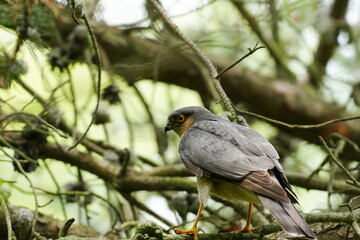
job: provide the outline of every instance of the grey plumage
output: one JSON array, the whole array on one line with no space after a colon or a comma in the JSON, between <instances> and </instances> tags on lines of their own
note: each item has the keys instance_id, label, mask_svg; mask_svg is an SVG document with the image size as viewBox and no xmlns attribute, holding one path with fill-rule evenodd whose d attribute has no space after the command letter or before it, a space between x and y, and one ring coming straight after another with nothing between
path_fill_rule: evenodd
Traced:
<instances>
[{"instance_id":1,"label":"grey plumage","mask_svg":"<svg viewBox=\"0 0 360 240\"><path fill-rule=\"evenodd\" d=\"M179 152L184 164L190 172L197 176L203 189L199 189L200 199L204 202L210 189L215 187L207 180L212 179L219 181L228 182L249 190L256 193L257 197L272 214L280 224L284 231L294 236L304 236L315 239L316 237L306 222L297 211L292 204L297 202L295 194L288 182L282 167L278 161L279 155L271 144L257 132L250 128L236 124L217 116L205 109L200 107L186 107L173 112L169 117L169 123L174 118L180 114L184 114L185 116L194 120L190 128L182 135L179 147Z\"/></svg>"},{"instance_id":2,"label":"grey plumage","mask_svg":"<svg viewBox=\"0 0 360 240\"><path fill-rule=\"evenodd\" d=\"M306 237L316 239L315 235L309 227L305 220L303 218L298 212L295 208L292 203L274 199L260 195L258 195L259 199L263 204L270 212L279 223L283 230L292 236L297 237Z\"/></svg>"}]
</instances>

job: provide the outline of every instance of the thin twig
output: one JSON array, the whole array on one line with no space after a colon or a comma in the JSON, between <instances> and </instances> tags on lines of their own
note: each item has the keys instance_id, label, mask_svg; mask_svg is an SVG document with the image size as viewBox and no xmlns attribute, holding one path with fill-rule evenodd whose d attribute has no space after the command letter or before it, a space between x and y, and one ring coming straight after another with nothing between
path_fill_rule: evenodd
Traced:
<instances>
[{"instance_id":1,"label":"thin twig","mask_svg":"<svg viewBox=\"0 0 360 240\"><path fill-rule=\"evenodd\" d=\"M296 75L292 72L288 66L287 61L287 56L285 52L279 43L270 39L266 37L261 28L258 22L249 12L245 7L246 1L238 1L232 0L232 2L237 9L238 9L240 13L243 17L249 24L252 30L260 39L265 45L270 54L274 59L282 68L284 71L289 77L292 80L296 79Z\"/></svg>"},{"instance_id":2,"label":"thin twig","mask_svg":"<svg viewBox=\"0 0 360 240\"><path fill-rule=\"evenodd\" d=\"M58 235L59 238L66 237L71 226L75 221L75 219L73 218L69 218L71 219L68 219L65 223L60 229Z\"/></svg>"},{"instance_id":3,"label":"thin twig","mask_svg":"<svg viewBox=\"0 0 360 240\"><path fill-rule=\"evenodd\" d=\"M149 214L153 216L162 222L169 226L170 226L174 225L166 219L161 216L155 212L153 211L144 204L140 202L130 194L126 194L122 193L123 197L129 201L129 202L133 204L138 208L143 211L148 213Z\"/></svg>"},{"instance_id":4,"label":"thin twig","mask_svg":"<svg viewBox=\"0 0 360 240\"><path fill-rule=\"evenodd\" d=\"M35 203L34 216L33 220L32 221L31 233L29 239L32 239L32 236L35 231L35 226L38 214L38 209L39 203L37 198L37 194L35 190L35 188L31 180L28 175L24 170L22 166L19 161L6 151L5 150L4 148L0 148L1 151L8 157L14 161L21 173L26 179L28 182L32 190L33 195ZM0 140L3 142L7 140L3 139L0 135Z\"/></svg>"},{"instance_id":5,"label":"thin twig","mask_svg":"<svg viewBox=\"0 0 360 240\"><path fill-rule=\"evenodd\" d=\"M65 85L68 83L70 83L70 80L68 80L63 82L62 82L57 85L52 91L48 99L49 99L48 102L51 103L53 101L56 91L60 89Z\"/></svg>"},{"instance_id":6,"label":"thin twig","mask_svg":"<svg viewBox=\"0 0 360 240\"><path fill-rule=\"evenodd\" d=\"M48 101L45 100L39 95L30 87L20 79L16 82L25 90L33 97L42 105L43 105L44 108L46 108L50 107Z\"/></svg>"},{"instance_id":7,"label":"thin twig","mask_svg":"<svg viewBox=\"0 0 360 240\"><path fill-rule=\"evenodd\" d=\"M113 209L116 216L116 218L113 224L113 226L114 226L117 220L122 221L121 213L120 213L115 205L105 198L91 191L72 191L60 192L56 192L56 193L45 189L39 188L37 186L36 190L37 189L44 192L45 193L56 196L59 195L70 195L87 196L91 195L94 196L100 199L105 202Z\"/></svg>"},{"instance_id":8,"label":"thin twig","mask_svg":"<svg viewBox=\"0 0 360 240\"><path fill-rule=\"evenodd\" d=\"M160 137L159 132L155 121L149 105L146 101L143 95L140 90L139 90L135 84L131 85L134 89L136 94L137 94L145 109L149 119L148 119L153 128L155 135L156 138L155 138L157 145L158 149L158 153L160 154L162 161L163 159L164 164L167 164L166 160L164 157L163 149L161 139L161 135Z\"/></svg>"},{"instance_id":9,"label":"thin twig","mask_svg":"<svg viewBox=\"0 0 360 240\"><path fill-rule=\"evenodd\" d=\"M12 240L12 227L10 215L9 210L7 206L7 204L2 194L2 192L0 192L0 204L3 209L5 217L7 228L7 232L8 240Z\"/></svg>"},{"instance_id":10,"label":"thin twig","mask_svg":"<svg viewBox=\"0 0 360 240\"><path fill-rule=\"evenodd\" d=\"M358 144L357 144L353 141L347 137L335 132L336 133L333 133L329 136L332 137L338 137L336 138L342 139L347 143L351 145L355 151L360 153L360 148Z\"/></svg>"},{"instance_id":11,"label":"thin twig","mask_svg":"<svg viewBox=\"0 0 360 240\"><path fill-rule=\"evenodd\" d=\"M61 188L60 187L59 183L58 183L56 178L49 167L46 161L44 160L43 162L45 167L47 170L50 176L50 177L55 185L56 189L57 192L59 193ZM67 214L66 212L64 200L62 196L60 194L59 197L59 198L62 211L64 215L64 218L67 219Z\"/></svg>"},{"instance_id":12,"label":"thin twig","mask_svg":"<svg viewBox=\"0 0 360 240\"><path fill-rule=\"evenodd\" d=\"M82 19L84 19L86 27L87 27L92 42L96 57L98 70L97 83L97 100L94 112L93 113L91 121L87 128L81 137L76 141L74 145L73 145L68 149L69 151L73 149L84 139L91 127L95 120L96 114L98 110L101 94L101 60L98 47L97 44L94 33L90 25L86 16L83 16Z\"/></svg>"},{"instance_id":13,"label":"thin twig","mask_svg":"<svg viewBox=\"0 0 360 240\"><path fill-rule=\"evenodd\" d=\"M39 205L38 207L41 208L45 207L51 204L54 200L55 199L50 199L49 201L44 204Z\"/></svg>"},{"instance_id":14,"label":"thin twig","mask_svg":"<svg viewBox=\"0 0 360 240\"><path fill-rule=\"evenodd\" d=\"M129 140L129 149L132 150L134 149L134 145L135 145L134 141L135 137L134 134L134 130L129 116L125 106L128 106L125 104L121 104L121 108L124 119L127 125L128 136Z\"/></svg>"},{"instance_id":15,"label":"thin twig","mask_svg":"<svg viewBox=\"0 0 360 240\"><path fill-rule=\"evenodd\" d=\"M329 159L329 156L326 156L325 158L317 168L310 174L308 178L308 182L310 182L314 176L318 174L322 169L323 171L323 168L327 163L329 161L328 157Z\"/></svg>"},{"instance_id":16,"label":"thin twig","mask_svg":"<svg viewBox=\"0 0 360 240\"><path fill-rule=\"evenodd\" d=\"M90 219L86 202L86 196L82 197L84 198L79 199L79 206L82 206L84 210L85 216L86 221L87 225L90 225L89 219ZM81 189L87 189L86 183L84 181L82 172L80 167L77 167L77 173L78 183ZM80 207L78 208L79 214L79 219L81 219L81 216L82 212ZM81 202L82 201L84 202Z\"/></svg>"},{"instance_id":17,"label":"thin twig","mask_svg":"<svg viewBox=\"0 0 360 240\"><path fill-rule=\"evenodd\" d=\"M8 148L13 150L23 158L27 161L34 163L38 162L37 161L29 157L20 150L19 149L15 147L11 144L1 135L0 136L0 142L2 142L2 144ZM20 163L22 161L16 160ZM1 147L0 150L2 150Z\"/></svg>"},{"instance_id":18,"label":"thin twig","mask_svg":"<svg viewBox=\"0 0 360 240\"><path fill-rule=\"evenodd\" d=\"M251 49L252 48L248 48L249 52L243 56L238 60L236 61L232 64L221 71L219 72L221 73L217 74L215 78L218 79L219 79L221 75L222 75L229 70L246 58L254 53L258 50L266 47L264 46L259 46L258 48L258 41L255 46Z\"/></svg>"},{"instance_id":19,"label":"thin twig","mask_svg":"<svg viewBox=\"0 0 360 240\"><path fill-rule=\"evenodd\" d=\"M75 0L70 0L70 5L71 9L72 17L75 23L78 23L76 24L80 25L80 23L77 17L76 16L76 9Z\"/></svg>"},{"instance_id":20,"label":"thin twig","mask_svg":"<svg viewBox=\"0 0 360 240\"><path fill-rule=\"evenodd\" d=\"M333 185L335 177L335 166L334 161L331 161L329 162L330 166L330 178L329 180L327 192L328 192L328 207L331 211L331 194L335 193L334 192L334 188ZM336 147L333 151L334 156L337 157L338 157L341 152L343 152L346 143L343 139L339 139L339 140L336 145Z\"/></svg>"},{"instance_id":21,"label":"thin twig","mask_svg":"<svg viewBox=\"0 0 360 240\"><path fill-rule=\"evenodd\" d=\"M76 128L78 124L77 125L78 117L78 111L76 101L76 96L74 86L73 78L70 70L68 69L67 68L67 73L69 77L70 89L71 97L71 101L73 106L74 122L74 128Z\"/></svg>"},{"instance_id":22,"label":"thin twig","mask_svg":"<svg viewBox=\"0 0 360 240\"><path fill-rule=\"evenodd\" d=\"M236 115L232 105L231 101L226 94L220 83L219 79L215 78L218 74L216 69L214 65L201 49L195 44L192 40L182 33L175 23L169 18L167 14L163 8L157 0L148 0L149 3L154 7L161 17L165 23L173 32L175 34L187 44L195 53L204 64L208 70L212 78L214 86L221 99L223 105L225 109L231 113L231 120L236 121Z\"/></svg>"},{"instance_id":23,"label":"thin twig","mask_svg":"<svg viewBox=\"0 0 360 240\"><path fill-rule=\"evenodd\" d=\"M337 164L339 168L343 170L345 173L351 180L354 186L359 187L360 189L360 184L356 179L343 165L337 158L329 148L324 140L320 135L319 137L320 141L329 155L330 155L333 161Z\"/></svg>"},{"instance_id":24,"label":"thin twig","mask_svg":"<svg viewBox=\"0 0 360 240\"><path fill-rule=\"evenodd\" d=\"M31 105L34 101L35 100L37 99L34 97L20 109L20 112L23 112L25 109L26 108Z\"/></svg>"},{"instance_id":25,"label":"thin twig","mask_svg":"<svg viewBox=\"0 0 360 240\"><path fill-rule=\"evenodd\" d=\"M26 84L23 81L19 80L18 83L19 84L32 96L46 109L48 109L51 107L48 101L45 100L31 88ZM88 150L93 151L101 155L104 153L104 150L100 147L93 143L90 139L84 139L83 138L82 143ZM61 126L61 130L71 135L74 131L76 136L80 135L76 130L67 126L66 122L61 118L59 121L59 126Z\"/></svg>"},{"instance_id":26,"label":"thin twig","mask_svg":"<svg viewBox=\"0 0 360 240\"><path fill-rule=\"evenodd\" d=\"M34 118L44 125L52 130L61 137L67 139L67 136L59 132L56 127L55 127L40 117L39 116L24 112L16 112L3 116L5 117L0 118L0 122L4 121L14 116L21 115L23 115L27 117L31 117Z\"/></svg>"},{"instance_id":27,"label":"thin twig","mask_svg":"<svg viewBox=\"0 0 360 240\"><path fill-rule=\"evenodd\" d=\"M290 128L310 129L323 127L325 126L339 122L343 122L348 121L360 119L360 116L356 116L340 118L330 120L322 123L316 124L305 125L297 124L291 124L280 121L273 119L254 113L245 110L241 110L237 108L234 105L235 110L239 113L257 118L265 121L271 123L289 128Z\"/></svg>"}]
</instances>

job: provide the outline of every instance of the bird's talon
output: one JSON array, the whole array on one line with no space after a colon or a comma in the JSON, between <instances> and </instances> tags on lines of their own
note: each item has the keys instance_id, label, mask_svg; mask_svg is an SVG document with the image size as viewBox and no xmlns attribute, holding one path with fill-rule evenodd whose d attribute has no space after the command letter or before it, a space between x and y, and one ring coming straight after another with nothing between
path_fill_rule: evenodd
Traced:
<instances>
[{"instance_id":1,"label":"bird's talon","mask_svg":"<svg viewBox=\"0 0 360 240\"><path fill-rule=\"evenodd\" d=\"M192 232L188 232L191 230L184 230L176 228L174 229L175 233L180 234L189 234Z\"/></svg>"},{"instance_id":2,"label":"bird's talon","mask_svg":"<svg viewBox=\"0 0 360 240\"><path fill-rule=\"evenodd\" d=\"M180 234L190 234L194 235L194 240L198 240L198 233L197 228L192 228L188 230L184 230L176 228L174 229L175 233Z\"/></svg>"},{"instance_id":3,"label":"bird's talon","mask_svg":"<svg viewBox=\"0 0 360 240\"><path fill-rule=\"evenodd\" d=\"M247 224L244 228L239 231L239 233L252 233L252 228L248 225Z\"/></svg>"},{"instance_id":4,"label":"bird's talon","mask_svg":"<svg viewBox=\"0 0 360 240\"><path fill-rule=\"evenodd\" d=\"M176 228L173 230L178 234L193 234L198 231L195 230L197 229L193 229L193 228L188 230L184 230Z\"/></svg>"}]
</instances>

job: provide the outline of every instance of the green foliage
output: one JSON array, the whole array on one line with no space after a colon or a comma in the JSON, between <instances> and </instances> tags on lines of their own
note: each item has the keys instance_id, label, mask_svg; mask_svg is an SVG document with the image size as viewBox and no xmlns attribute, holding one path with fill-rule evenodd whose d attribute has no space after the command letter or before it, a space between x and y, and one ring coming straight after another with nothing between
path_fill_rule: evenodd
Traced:
<instances>
[{"instance_id":1,"label":"green foliage","mask_svg":"<svg viewBox=\"0 0 360 240\"><path fill-rule=\"evenodd\" d=\"M0 88L4 88L6 89L10 87L13 81L17 81L16 82L21 80L21 76L27 72L27 68L25 62L21 60L16 59L12 59L7 53L3 52L3 55L0 55Z\"/></svg>"},{"instance_id":2,"label":"green foliage","mask_svg":"<svg viewBox=\"0 0 360 240\"><path fill-rule=\"evenodd\" d=\"M163 239L162 236L163 232L162 229L153 222L152 221L148 221L138 225L137 228L136 232L132 239L133 240L159 240Z\"/></svg>"},{"instance_id":3,"label":"green foliage","mask_svg":"<svg viewBox=\"0 0 360 240\"><path fill-rule=\"evenodd\" d=\"M179 107L205 104L218 114L227 117L220 104L209 98L211 83L201 78L206 72L183 42L173 36L155 15L156 22L142 21L131 26L112 27L102 21L98 11L91 12L77 4L74 11L81 25L74 24L70 9L61 9L66 1L0 0L0 28L12 29L5 33L11 35L10 41L0 35L0 41L7 49L0 52L0 135L12 144L1 146L0 193L9 203L34 209L33 195L37 195L42 212L64 220L76 216L76 223L90 225L103 233L116 223L127 227L116 229L120 237L130 239L135 233L134 223L148 217L144 212L163 222L167 230L175 224L186 223L196 212L199 203L196 195L183 192L176 194L172 191L183 173L176 163L181 163L177 149L179 138L174 133L164 134L164 126L169 113ZM235 1L210 1L197 10L172 18L180 28L203 49L220 71L241 57L258 42L266 47L221 76L221 83L236 107L289 123L315 123L339 116L329 107L329 115L322 113L323 106L329 106L321 100L341 92L358 109L360 88L356 76L360 58L355 54L358 32L349 25L349 31L339 36L340 40L353 32L348 41L339 41L331 61L320 63L328 66L323 73L323 84L316 87L310 86L311 70L318 63L315 53L323 49L318 46L324 28L333 23L328 13L318 10L331 7L330 2L296 0L292 1L243 1L248 18L236 6ZM330 134L333 130L313 129L300 131L268 124L247 116L250 126L270 140L278 151L285 170L309 175L314 171L321 171L312 178L318 180L333 178L337 181L343 180L343 174L325 162L327 156L318 145L318 134ZM296 192L303 211L335 207L348 195L335 194L341 188L330 181L329 191L307 191L308 185L298 179ZM246 209L239 209L216 200L210 202L204 214L212 217L202 223L204 231L216 231L246 215ZM96 38L102 60L101 100L98 109L94 111L97 97L96 68L89 32L80 18L87 15ZM133 239L153 240L162 238L162 231L153 223L149 222L139 226ZM116 188L119 178L129 179L149 173L144 181L146 188L141 193L136 183L125 192ZM94 114L95 121L83 142L71 152L67 150L84 131ZM254 225L265 224L261 209L256 209ZM163 178L165 189L158 190L150 177ZM352 91L332 86L346 80ZM288 78L283 72L284 65L296 75L296 79ZM29 180L16 171L20 165L28 174ZM355 170L358 165L351 157L349 166ZM36 193L29 193L29 181L36 189ZM324 189L323 186L310 185L309 189ZM118 178L112 177L112 170L120 173ZM11 187L11 196L2 187ZM177 220L169 211L176 211ZM341 105L345 115L347 106ZM279 64L278 59L284 59L284 64ZM20 164L12 164L15 158ZM26 113L34 117L28 119ZM152 8L148 11L157 14ZM331 93L323 96L324 91Z\"/></svg>"},{"instance_id":4,"label":"green foliage","mask_svg":"<svg viewBox=\"0 0 360 240\"><path fill-rule=\"evenodd\" d=\"M55 27L53 14L51 13L50 9L42 5L30 4L30 7L23 3L23 1L0 1L0 26L15 30L23 40L27 39L39 46L47 47L46 46L44 39L50 39L54 37L54 31Z\"/></svg>"}]
</instances>

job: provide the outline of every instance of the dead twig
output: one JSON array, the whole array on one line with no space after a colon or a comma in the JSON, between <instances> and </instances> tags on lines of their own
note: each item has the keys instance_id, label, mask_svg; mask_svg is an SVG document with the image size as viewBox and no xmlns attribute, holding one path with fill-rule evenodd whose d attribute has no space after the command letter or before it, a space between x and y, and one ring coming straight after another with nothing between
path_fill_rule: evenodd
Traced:
<instances>
[{"instance_id":1,"label":"dead twig","mask_svg":"<svg viewBox=\"0 0 360 240\"><path fill-rule=\"evenodd\" d=\"M28 175L23 168L19 161L6 151L5 150L4 148L0 148L1 151L8 157L13 160L13 161L16 165L21 173L26 179L31 187L34 198L35 203L34 216L33 220L32 221L31 233L29 239L32 239L32 237L35 231L35 226L38 214L38 210L39 204L36 191L35 192L35 188L31 180ZM0 136L0 141L4 143L4 144L8 144L10 145L4 138Z\"/></svg>"},{"instance_id":2,"label":"dead twig","mask_svg":"<svg viewBox=\"0 0 360 240\"><path fill-rule=\"evenodd\" d=\"M273 119L254 113L245 110L241 110L233 106L236 111L238 113L254 117L276 125L283 126L289 128L309 129L324 127L325 126L336 123L360 119L360 116L355 116L339 118L330 120L322 123L316 124L303 125L299 124L291 124L280 121Z\"/></svg>"},{"instance_id":3,"label":"dead twig","mask_svg":"<svg viewBox=\"0 0 360 240\"><path fill-rule=\"evenodd\" d=\"M215 78L218 74L216 69L214 65L201 49L189 38L184 34L180 30L174 22L169 18L167 14L163 8L157 0L147 0L154 8L158 13L163 20L166 25L172 30L174 34L184 41L189 47L199 58L204 65L205 65L209 72L213 81L214 86L221 99L223 105L225 109L231 113L231 120L236 121L236 114L232 106L231 100L228 97L221 85L219 79Z\"/></svg>"},{"instance_id":4,"label":"dead twig","mask_svg":"<svg viewBox=\"0 0 360 240\"><path fill-rule=\"evenodd\" d=\"M254 53L258 50L266 47L264 46L259 46L258 48L258 41L253 48L248 48L248 50L249 52L243 56L238 60L236 61L232 64L224 69L218 74L214 77L217 79L219 79L221 75L222 75L229 70L246 58Z\"/></svg>"},{"instance_id":5,"label":"dead twig","mask_svg":"<svg viewBox=\"0 0 360 240\"><path fill-rule=\"evenodd\" d=\"M320 141L327 153L329 154L331 158L340 169L344 171L344 173L352 180L350 181L346 181L347 183L355 186L359 188L360 188L360 184L356 179L343 165L337 158L329 148L324 140L320 135L319 137Z\"/></svg>"},{"instance_id":6,"label":"dead twig","mask_svg":"<svg viewBox=\"0 0 360 240\"><path fill-rule=\"evenodd\" d=\"M7 228L7 234L8 240L12 240L12 227L10 215L9 210L7 206L6 200L5 199L2 194L2 190L0 193L0 205L3 209L5 217Z\"/></svg>"},{"instance_id":7,"label":"dead twig","mask_svg":"<svg viewBox=\"0 0 360 240\"><path fill-rule=\"evenodd\" d=\"M71 218L67 220L64 225L63 225L59 231L58 236L59 238L64 237L66 237L71 226L75 221L75 219L73 218Z\"/></svg>"},{"instance_id":8,"label":"dead twig","mask_svg":"<svg viewBox=\"0 0 360 240\"><path fill-rule=\"evenodd\" d=\"M93 31L90 25L86 16L84 15L82 18L84 21L89 33L95 54L97 62L98 73L97 78L97 100L94 112L93 112L91 121L84 133L81 136L68 150L70 151L76 147L86 136L89 131L95 120L97 110L98 110L101 94L101 83L102 79L101 74L101 60L99 51L96 39Z\"/></svg>"},{"instance_id":9,"label":"dead twig","mask_svg":"<svg viewBox=\"0 0 360 240\"><path fill-rule=\"evenodd\" d=\"M169 226L173 226L173 224L166 219L159 215L155 212L153 211L144 204L140 202L130 194L122 194L124 198L141 210L148 213L149 214L153 216L162 222Z\"/></svg>"}]
</instances>

